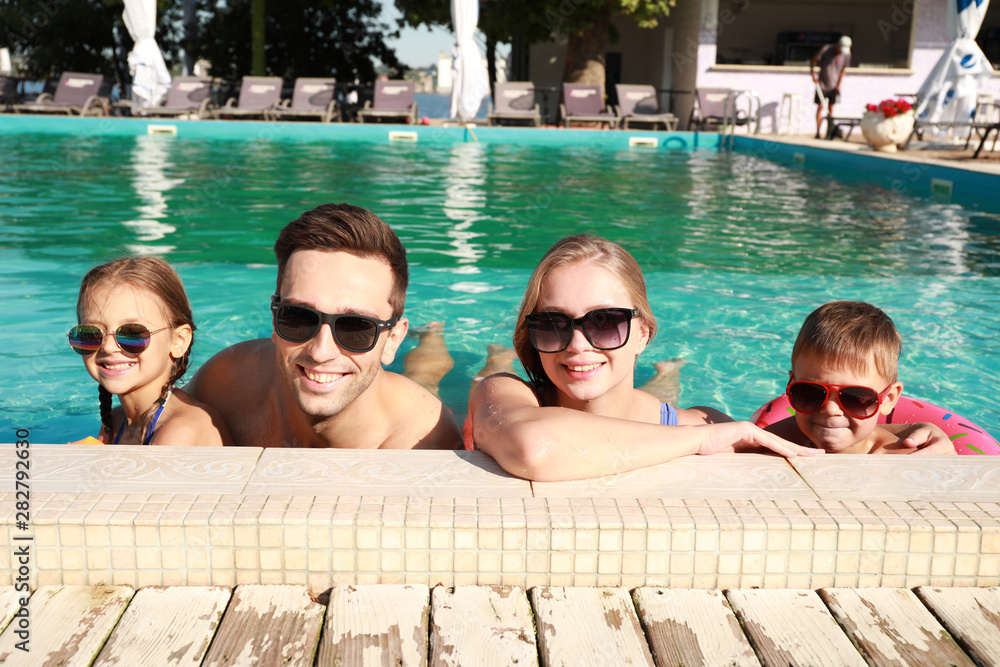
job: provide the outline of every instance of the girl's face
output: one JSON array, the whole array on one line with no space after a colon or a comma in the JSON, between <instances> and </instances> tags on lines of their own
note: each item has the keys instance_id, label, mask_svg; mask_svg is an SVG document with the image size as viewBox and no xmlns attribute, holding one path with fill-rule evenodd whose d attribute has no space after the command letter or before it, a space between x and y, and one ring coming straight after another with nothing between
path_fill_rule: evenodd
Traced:
<instances>
[{"instance_id":1,"label":"girl's face","mask_svg":"<svg viewBox=\"0 0 1000 667\"><path fill-rule=\"evenodd\" d=\"M173 359L183 356L190 344L192 329L187 325L169 328L170 323L160 299L148 291L127 285L97 286L82 304L79 323L94 325L106 332L113 332L123 324L139 323L153 333L149 346L139 354L126 353L118 344L114 334L105 334L102 344L96 353L84 356L84 364L91 376L111 393L119 396L137 393L151 395L147 402L144 397L142 403L155 401L171 373Z\"/></svg>"},{"instance_id":2,"label":"girl's face","mask_svg":"<svg viewBox=\"0 0 1000 667\"><path fill-rule=\"evenodd\" d=\"M621 396L622 400L631 395L636 358L644 349L649 338L648 328L638 317L631 320L630 335L624 346L613 350L597 350L587 339L580 327L575 327L568 347L560 352L539 354L544 371L559 391L559 405L584 409L588 402L608 397ZM601 308L635 308L634 303L623 284L612 272L600 265L589 261L582 261L554 269L543 280L536 312L558 312L575 319Z\"/></svg>"}]
</instances>

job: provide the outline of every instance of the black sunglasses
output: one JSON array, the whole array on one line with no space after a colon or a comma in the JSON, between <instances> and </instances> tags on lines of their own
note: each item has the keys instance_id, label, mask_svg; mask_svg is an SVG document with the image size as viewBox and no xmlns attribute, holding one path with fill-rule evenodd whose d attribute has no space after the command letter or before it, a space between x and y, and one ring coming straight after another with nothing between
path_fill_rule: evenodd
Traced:
<instances>
[{"instance_id":1,"label":"black sunglasses","mask_svg":"<svg viewBox=\"0 0 1000 667\"><path fill-rule=\"evenodd\" d=\"M109 334L114 336L120 349L128 354L139 355L149 347L152 335L159 332L170 328L170 326L151 331L143 325L138 323L121 324L115 331L106 331L95 325L82 325L74 326L67 334L69 343L73 350L83 356L88 356L98 351L103 344L105 336Z\"/></svg>"},{"instance_id":2,"label":"black sunglasses","mask_svg":"<svg viewBox=\"0 0 1000 667\"><path fill-rule=\"evenodd\" d=\"M891 385L880 393L873 388L861 386L837 385L807 381L790 381L786 389L790 405L798 412L809 414L819 411L829 399L831 392L840 407L848 414L859 419L868 419L878 412L881 402Z\"/></svg>"},{"instance_id":3,"label":"black sunglasses","mask_svg":"<svg viewBox=\"0 0 1000 667\"><path fill-rule=\"evenodd\" d=\"M620 348L627 343L630 335L631 320L638 315L638 309L618 308L603 308L591 311L578 318L571 318L563 313L555 312L532 313L524 318L531 343L536 350L543 353L553 353L565 350L572 339L574 329L579 327L587 340L597 350L612 350Z\"/></svg>"},{"instance_id":4,"label":"black sunglasses","mask_svg":"<svg viewBox=\"0 0 1000 667\"><path fill-rule=\"evenodd\" d=\"M380 320L356 314L328 314L304 305L281 302L276 294L272 299L273 330L283 339L295 343L306 342L318 334L324 324L330 325L335 342L345 350L353 352L366 352L373 349L381 331L391 328L396 325L398 318L394 317L388 320Z\"/></svg>"}]
</instances>

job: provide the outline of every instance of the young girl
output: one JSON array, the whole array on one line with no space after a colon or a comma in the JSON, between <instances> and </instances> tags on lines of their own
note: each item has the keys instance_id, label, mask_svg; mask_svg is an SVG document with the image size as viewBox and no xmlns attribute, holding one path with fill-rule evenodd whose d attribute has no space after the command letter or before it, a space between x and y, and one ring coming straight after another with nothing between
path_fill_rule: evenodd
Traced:
<instances>
[{"instance_id":1,"label":"young girl","mask_svg":"<svg viewBox=\"0 0 1000 667\"><path fill-rule=\"evenodd\" d=\"M225 425L213 410L174 387L188 367L195 328L188 300L179 276L165 261L151 257L119 259L93 268L82 281L77 304L78 325L70 330L68 337L71 348L82 356L86 369L99 384L100 408L102 426L98 439L101 443L156 445L216 445L231 444ZM111 395L119 396L120 406L112 410Z\"/></svg>"},{"instance_id":2,"label":"young girl","mask_svg":"<svg viewBox=\"0 0 1000 667\"><path fill-rule=\"evenodd\" d=\"M508 472L530 480L549 481L605 476L660 463L685 455L731 452L737 449L770 450L786 456L815 455L818 451L790 443L747 422L736 422L720 411L710 408L678 409L633 386L636 360L658 328L647 299L644 277L634 258L619 245L587 233L561 239L547 252L530 278L518 317L514 335L514 348L531 381L508 374L493 375L480 383L469 402L474 445L493 457Z\"/></svg>"}]
</instances>

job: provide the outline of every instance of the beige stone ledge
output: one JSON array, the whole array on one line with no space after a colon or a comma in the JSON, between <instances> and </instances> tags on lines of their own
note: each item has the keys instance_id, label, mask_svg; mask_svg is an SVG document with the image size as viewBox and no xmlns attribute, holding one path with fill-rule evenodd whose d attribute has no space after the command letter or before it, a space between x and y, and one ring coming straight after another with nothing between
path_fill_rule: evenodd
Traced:
<instances>
[{"instance_id":1,"label":"beige stone ledge","mask_svg":"<svg viewBox=\"0 0 1000 667\"><path fill-rule=\"evenodd\" d=\"M193 585L306 584L318 591L340 584L407 583L429 585L665 586L691 588L819 588L831 586L996 586L1000 580L1000 457L892 457L830 456L790 461L761 455L694 457L601 479L556 483L533 483L510 476L480 452L401 452L113 447L34 445L30 448L30 525L19 529L15 447L0 444L0 585L10 585L17 575L16 548L31 545L31 586L55 584Z\"/></svg>"}]
</instances>

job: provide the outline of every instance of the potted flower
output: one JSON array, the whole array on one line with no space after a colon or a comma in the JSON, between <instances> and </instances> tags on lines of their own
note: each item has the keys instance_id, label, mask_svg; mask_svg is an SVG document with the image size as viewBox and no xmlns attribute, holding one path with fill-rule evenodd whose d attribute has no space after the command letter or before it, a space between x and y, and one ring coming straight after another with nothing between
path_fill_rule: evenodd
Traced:
<instances>
[{"instance_id":1,"label":"potted flower","mask_svg":"<svg viewBox=\"0 0 1000 667\"><path fill-rule=\"evenodd\" d=\"M915 121L913 108L910 103L902 99L895 100L887 99L877 104L868 104L861 122L861 131L868 142L876 151L895 152L898 144L904 144L913 130Z\"/></svg>"}]
</instances>

